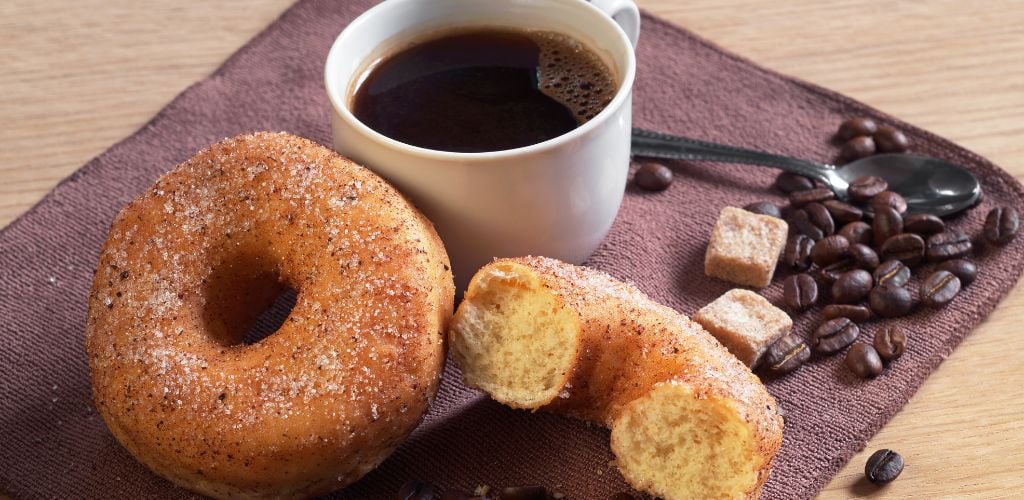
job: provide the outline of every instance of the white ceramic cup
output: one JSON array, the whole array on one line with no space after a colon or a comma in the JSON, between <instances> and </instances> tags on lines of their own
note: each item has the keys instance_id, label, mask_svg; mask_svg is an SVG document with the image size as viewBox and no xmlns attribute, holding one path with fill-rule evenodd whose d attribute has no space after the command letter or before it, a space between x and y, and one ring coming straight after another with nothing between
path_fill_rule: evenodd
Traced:
<instances>
[{"instance_id":1,"label":"white ceramic cup","mask_svg":"<svg viewBox=\"0 0 1024 500\"><path fill-rule=\"evenodd\" d=\"M405 194L433 221L449 253L458 289L462 291L475 271L495 257L541 255L579 264L591 254L607 234L619 210L627 176L630 151L632 85L635 74L634 46L639 33L639 11L631 0L439 0L386 0L362 14L339 35L328 54L325 69L325 84L332 106L333 145L338 151L378 173ZM540 143L516 149L477 153L444 152L417 147L386 137L360 122L350 110L352 91L371 63L410 40L434 31L471 26L493 26L559 32L576 38L605 60L617 78L618 90L611 102L594 118L568 133Z\"/></svg>"}]
</instances>

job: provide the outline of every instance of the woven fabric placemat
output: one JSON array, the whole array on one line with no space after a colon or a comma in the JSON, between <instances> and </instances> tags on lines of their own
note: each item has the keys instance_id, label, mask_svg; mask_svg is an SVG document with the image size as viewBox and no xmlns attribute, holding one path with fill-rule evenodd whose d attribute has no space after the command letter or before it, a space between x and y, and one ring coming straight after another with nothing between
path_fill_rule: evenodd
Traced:
<instances>
[{"instance_id":1,"label":"woven fabric placemat","mask_svg":"<svg viewBox=\"0 0 1024 500\"><path fill-rule=\"evenodd\" d=\"M162 174L204 147L225 137L256 130L285 130L329 145L329 106L322 84L323 59L337 34L373 1L301 0L233 56L216 73L186 90L144 127L79 169L0 235L0 490L18 498L185 498L193 495L150 473L117 444L92 405L83 341L87 293L98 252L115 213ZM773 73L650 15L644 17L634 108L637 126L827 162L837 151L829 140L839 121L851 115L870 115L905 130L916 152L944 158L968 167L984 181L985 201L949 224L975 236L987 210L996 205L1022 206L1022 187L1009 174L969 151L828 90ZM786 412L785 442L763 496L770 499L811 498L866 441L903 406L928 375L997 304L1018 279L1024 265L1024 247L1020 240L1002 249L977 248L981 284L968 287L947 309L922 310L895 322L911 332L909 352L876 380L860 381L843 368L841 356L817 358L794 374L765 382ZM380 467L337 498L390 498L408 478L417 478L448 488L541 484L573 498L598 499L629 489L612 465L606 429L553 415L510 410L463 386L456 370L449 363L439 394L420 428ZM634 283L657 300L689 315L732 286L703 276L703 256L710 229L721 206L784 200L769 188L776 171L752 166L675 162L676 182L664 193L645 193L629 187L615 227L588 264ZM806 336L820 318L819 310L795 317L795 331ZM782 270L764 295L778 303ZM875 325L868 325L863 340L870 340Z\"/></svg>"}]
</instances>

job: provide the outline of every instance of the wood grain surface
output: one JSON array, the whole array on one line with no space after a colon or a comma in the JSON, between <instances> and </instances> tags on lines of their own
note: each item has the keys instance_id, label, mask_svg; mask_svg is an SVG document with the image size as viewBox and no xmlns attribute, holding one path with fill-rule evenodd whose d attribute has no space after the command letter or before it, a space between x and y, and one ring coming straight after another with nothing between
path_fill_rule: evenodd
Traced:
<instances>
[{"instance_id":1,"label":"wood grain surface","mask_svg":"<svg viewBox=\"0 0 1024 500\"><path fill-rule=\"evenodd\" d=\"M641 6L768 67L835 89L953 140L1007 168L1020 179L1024 174L1024 2L1017 0L964 1L802 0L771 2L760 0L640 0ZM132 0L4 0L0 10L0 227L28 209L60 180L117 141L132 133L188 85L204 77L291 4L291 0L146 1ZM1024 294L1019 287L957 350L926 383L905 408L823 491L821 498L884 497L890 498L1015 497L1024 494L1024 374L1019 367L1020 350L1024 345ZM896 482L880 490L861 480L866 457L877 448L892 448L905 455L906 471Z\"/></svg>"}]
</instances>

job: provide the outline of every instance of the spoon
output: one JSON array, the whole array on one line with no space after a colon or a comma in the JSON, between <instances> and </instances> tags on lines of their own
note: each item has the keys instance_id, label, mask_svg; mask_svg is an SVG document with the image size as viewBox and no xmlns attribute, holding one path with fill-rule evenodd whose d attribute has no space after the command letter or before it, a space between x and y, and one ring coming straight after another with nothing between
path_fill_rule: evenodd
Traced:
<instances>
[{"instance_id":1,"label":"spoon","mask_svg":"<svg viewBox=\"0 0 1024 500\"><path fill-rule=\"evenodd\" d=\"M850 182L861 176L876 176L886 180L890 189L905 197L909 213L928 213L940 216L948 216L969 208L980 200L982 193L980 182L974 175L962 167L936 158L904 154L879 154L857 160L840 167L794 158L634 128L632 134L632 155L644 157L737 163L769 166L821 181L834 192L838 200L849 201L848 190Z\"/></svg>"}]
</instances>

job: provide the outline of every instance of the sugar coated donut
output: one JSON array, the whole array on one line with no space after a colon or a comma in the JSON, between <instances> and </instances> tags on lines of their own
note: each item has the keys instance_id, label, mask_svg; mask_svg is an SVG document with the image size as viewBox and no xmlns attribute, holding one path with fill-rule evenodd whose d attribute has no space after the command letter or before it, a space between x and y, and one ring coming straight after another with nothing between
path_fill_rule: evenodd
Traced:
<instances>
[{"instance_id":1,"label":"sugar coated donut","mask_svg":"<svg viewBox=\"0 0 1024 500\"><path fill-rule=\"evenodd\" d=\"M231 138L204 150L166 175L116 217L102 250L89 299L86 339L95 405L113 434L128 451L156 473L190 490L220 498L290 498L314 496L347 486L378 465L420 421L437 388L444 357L443 333L452 313L454 289L447 255L431 224L391 186L372 173L324 147L289 134L259 133ZM287 288L297 293L292 310L276 332L251 344L242 340L260 314Z\"/></svg>"},{"instance_id":2,"label":"sugar coated donut","mask_svg":"<svg viewBox=\"0 0 1024 500\"><path fill-rule=\"evenodd\" d=\"M495 400L516 408L541 409L599 423L611 428L610 445L624 478L636 488L667 500L710 498L757 498L781 444L783 424L775 401L755 375L698 324L647 297L634 287L594 270L544 258L498 259L475 274L449 330L453 358L458 362L467 384L486 390Z\"/></svg>"}]
</instances>

